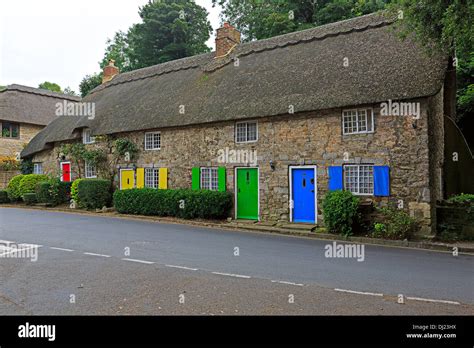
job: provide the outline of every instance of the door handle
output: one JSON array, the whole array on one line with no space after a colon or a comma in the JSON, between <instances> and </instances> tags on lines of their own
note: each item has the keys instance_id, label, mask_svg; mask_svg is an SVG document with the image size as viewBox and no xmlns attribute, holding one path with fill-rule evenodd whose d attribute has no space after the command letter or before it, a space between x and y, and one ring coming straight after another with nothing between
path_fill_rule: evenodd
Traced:
<instances>
[{"instance_id":1,"label":"door handle","mask_svg":"<svg viewBox=\"0 0 474 348\"><path fill-rule=\"evenodd\" d=\"M129 179L127 179L127 184L129 184Z\"/></svg>"}]
</instances>

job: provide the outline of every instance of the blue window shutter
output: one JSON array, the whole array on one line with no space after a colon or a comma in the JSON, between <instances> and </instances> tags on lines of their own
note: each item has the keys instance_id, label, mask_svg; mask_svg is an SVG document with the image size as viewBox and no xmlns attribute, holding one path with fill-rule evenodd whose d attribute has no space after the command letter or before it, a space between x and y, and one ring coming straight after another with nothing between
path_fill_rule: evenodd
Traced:
<instances>
[{"instance_id":1,"label":"blue window shutter","mask_svg":"<svg viewBox=\"0 0 474 348\"><path fill-rule=\"evenodd\" d=\"M390 186L389 167L387 166L374 166L373 168L374 180L374 196L389 196L390 194Z\"/></svg>"},{"instance_id":2,"label":"blue window shutter","mask_svg":"<svg viewBox=\"0 0 474 348\"><path fill-rule=\"evenodd\" d=\"M342 190L343 188L343 170L342 166L330 166L329 168L328 166L329 184L329 190L331 191L338 190Z\"/></svg>"}]
</instances>

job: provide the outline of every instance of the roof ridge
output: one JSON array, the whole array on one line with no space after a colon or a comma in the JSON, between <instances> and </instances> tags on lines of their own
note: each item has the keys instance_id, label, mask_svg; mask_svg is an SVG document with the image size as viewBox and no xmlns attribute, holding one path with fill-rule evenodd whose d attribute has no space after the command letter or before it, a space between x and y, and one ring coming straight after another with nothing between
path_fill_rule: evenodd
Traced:
<instances>
[{"instance_id":1,"label":"roof ridge","mask_svg":"<svg viewBox=\"0 0 474 348\"><path fill-rule=\"evenodd\" d=\"M231 54L227 59L223 59L220 63L213 60L203 65L203 72L212 72L230 63L234 57L242 57L251 54L290 46L302 43L318 40L323 40L329 37L333 37L376 28L392 24L397 18L389 18L384 16L385 10L376 12L335 22L329 23L319 26L299 31L284 34L265 39L248 42L238 45L234 55ZM298 40L289 40L280 44L276 43L272 46L259 49L244 50L249 47L260 45L281 39L287 37L303 36L312 32L316 33L328 28L340 26L341 24L360 21L371 17L379 18L379 21L361 26L354 26L346 29L342 28L333 32L329 32L319 36L315 35L308 38L303 37ZM105 84L100 85L91 91L90 95L97 92L113 86L124 84L129 82L142 80L178 71L186 70L200 67L199 61L195 63L185 66L179 66L173 69L164 70L128 79L111 81ZM123 78L138 72L144 72L147 68L151 70L160 66L164 67L175 64L195 60L199 57L216 53L212 52L182 58L127 72L117 75Z\"/></svg>"},{"instance_id":2,"label":"roof ridge","mask_svg":"<svg viewBox=\"0 0 474 348\"><path fill-rule=\"evenodd\" d=\"M15 90L21 92L39 95L49 97L63 99L67 99L75 101L80 101L82 97L72 96L67 94L55 92L44 89L27 86L18 84L13 84L6 86L6 88L0 91L0 93L4 93L3 92Z\"/></svg>"}]
</instances>

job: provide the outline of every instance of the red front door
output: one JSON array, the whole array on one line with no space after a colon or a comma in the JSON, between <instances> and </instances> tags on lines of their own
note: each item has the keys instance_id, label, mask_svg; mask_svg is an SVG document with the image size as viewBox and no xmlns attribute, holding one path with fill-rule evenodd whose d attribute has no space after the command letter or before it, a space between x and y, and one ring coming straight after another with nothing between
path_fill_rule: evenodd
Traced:
<instances>
[{"instance_id":1,"label":"red front door","mask_svg":"<svg viewBox=\"0 0 474 348\"><path fill-rule=\"evenodd\" d=\"M71 163L63 163L61 164L62 168L62 181L65 182L69 182L71 181L70 164Z\"/></svg>"}]
</instances>

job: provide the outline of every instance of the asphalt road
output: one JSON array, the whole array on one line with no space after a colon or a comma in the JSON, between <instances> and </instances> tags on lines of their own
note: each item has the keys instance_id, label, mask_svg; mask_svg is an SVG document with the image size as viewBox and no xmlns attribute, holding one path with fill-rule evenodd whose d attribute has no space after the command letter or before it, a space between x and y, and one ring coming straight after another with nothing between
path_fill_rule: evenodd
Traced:
<instances>
[{"instance_id":1,"label":"asphalt road","mask_svg":"<svg viewBox=\"0 0 474 348\"><path fill-rule=\"evenodd\" d=\"M360 295L335 292L334 288L352 291L381 293L386 297L395 297L399 294L427 299L457 301L470 306L464 311L471 314L474 301L474 257L467 255L453 256L447 253L366 245L364 261L359 263L356 259L325 258L325 246L330 242L317 240L265 234L213 229L182 225L22 209L0 208L0 240L4 240L41 245L37 264L24 260L0 259L0 276L9 281L3 292L9 293L8 298L19 298L17 289L26 287L29 279L37 279L37 289L53 285L55 279L75 279L75 274L84 275L83 269L90 268L91 276L95 274L93 283L109 279L111 274L120 277L121 285L136 286L141 281L143 286L156 277L170 281L181 276L179 283L184 290L184 284L202 283L200 287L219 289L226 282L246 287L240 288L239 293L258 294L250 284L272 291L283 291L279 296L286 299L287 291L284 287L292 288L309 298L321 291L320 298L356 297L359 302ZM116 285L103 291L111 293L120 291L115 278L106 283ZM150 272L153 266L164 274L146 275L137 272ZM206 313L220 314L207 308L192 312L198 314ZM170 296L177 296L178 287L169 285ZM283 306L267 314L286 313ZM36 308L35 313L44 311L32 305L24 307L26 311ZM359 314L372 313L364 304ZM332 312L320 306L314 313ZM238 295L226 297L230 304ZM354 312L333 311L332 313L349 314ZM314 293L304 295L310 288ZM303 306L303 312L307 313L308 307ZM18 306L12 299L12 307ZM47 278L54 273L54 279ZM73 250L67 251L54 248Z\"/></svg>"}]
</instances>

